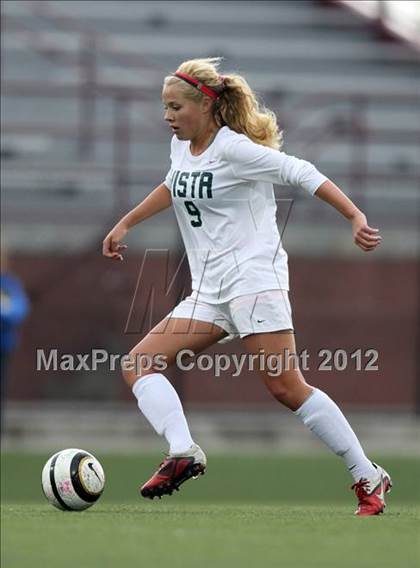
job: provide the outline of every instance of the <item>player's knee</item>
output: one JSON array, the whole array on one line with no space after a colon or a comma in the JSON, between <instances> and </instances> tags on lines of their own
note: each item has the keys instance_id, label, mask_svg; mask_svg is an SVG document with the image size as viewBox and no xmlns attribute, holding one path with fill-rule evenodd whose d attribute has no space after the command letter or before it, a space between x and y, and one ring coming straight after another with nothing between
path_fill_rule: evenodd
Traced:
<instances>
[{"instance_id":1,"label":"player's knee","mask_svg":"<svg viewBox=\"0 0 420 568\"><path fill-rule=\"evenodd\" d=\"M306 382L301 372L299 371L289 371L267 381L265 381L273 397L279 402L288 408L293 411L297 410L312 391L312 387Z\"/></svg>"},{"instance_id":2,"label":"player's knee","mask_svg":"<svg viewBox=\"0 0 420 568\"><path fill-rule=\"evenodd\" d=\"M271 394L280 402L286 404L294 394L296 390L300 388L304 381L300 374L293 371L283 371L282 373L275 376L270 376L266 381L267 386Z\"/></svg>"},{"instance_id":3,"label":"player's knee","mask_svg":"<svg viewBox=\"0 0 420 568\"><path fill-rule=\"evenodd\" d=\"M273 397L277 399L280 402L285 402L290 395L291 389L289 385L279 376L274 379L270 379L267 384L269 390Z\"/></svg>"},{"instance_id":4,"label":"player's knee","mask_svg":"<svg viewBox=\"0 0 420 568\"><path fill-rule=\"evenodd\" d=\"M142 357L138 357L138 353L135 351L131 351L125 363L122 367L122 376L124 380L130 387L140 378L144 377L149 374L157 372L154 368L148 364L147 359L142 354Z\"/></svg>"}]
</instances>

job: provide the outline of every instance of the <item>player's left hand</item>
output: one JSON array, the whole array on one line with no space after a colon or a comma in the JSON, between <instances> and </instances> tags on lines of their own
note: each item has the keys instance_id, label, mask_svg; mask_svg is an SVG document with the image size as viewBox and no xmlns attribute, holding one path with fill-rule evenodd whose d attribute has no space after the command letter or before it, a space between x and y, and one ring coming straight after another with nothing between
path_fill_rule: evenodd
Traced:
<instances>
[{"instance_id":1,"label":"player's left hand","mask_svg":"<svg viewBox=\"0 0 420 568\"><path fill-rule=\"evenodd\" d=\"M370 227L367 222L365 215L361 215L354 218L352 222L352 228L354 243L365 252L369 252L372 251L380 245L382 238L379 233L379 229Z\"/></svg>"}]
</instances>

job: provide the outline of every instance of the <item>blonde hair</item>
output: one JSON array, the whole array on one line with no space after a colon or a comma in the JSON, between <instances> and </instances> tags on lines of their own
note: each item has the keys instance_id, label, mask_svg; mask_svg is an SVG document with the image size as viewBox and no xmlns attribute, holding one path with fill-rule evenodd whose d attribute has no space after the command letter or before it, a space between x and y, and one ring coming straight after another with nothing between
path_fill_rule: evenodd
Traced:
<instances>
[{"instance_id":1,"label":"blonde hair","mask_svg":"<svg viewBox=\"0 0 420 568\"><path fill-rule=\"evenodd\" d=\"M218 57L186 60L178 67L177 71L187 74L219 93L221 97L214 104L214 118L219 126L226 125L235 132L246 135L255 143L276 149L281 149L283 137L277 123L276 115L258 101L256 95L243 77L234 73L219 75L218 71L222 58ZM179 78L172 75L165 77L164 86L178 83L186 98L198 101L204 96L202 92Z\"/></svg>"}]
</instances>

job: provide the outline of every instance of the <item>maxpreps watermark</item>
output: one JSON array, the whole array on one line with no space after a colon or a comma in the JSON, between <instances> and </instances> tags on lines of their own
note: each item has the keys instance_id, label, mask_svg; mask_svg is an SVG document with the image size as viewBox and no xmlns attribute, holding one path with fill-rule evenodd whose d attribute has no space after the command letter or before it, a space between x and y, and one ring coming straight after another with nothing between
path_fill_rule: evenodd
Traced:
<instances>
[{"instance_id":1,"label":"maxpreps watermark","mask_svg":"<svg viewBox=\"0 0 420 568\"><path fill-rule=\"evenodd\" d=\"M210 354L202 353L197 356L192 349L182 349L176 355L174 363L179 370L186 372L196 369L205 372L210 372L218 379L224 372L233 377L239 376L242 371L266 371L269 376L278 376L287 371L293 370L310 371L309 363L310 355L306 349L297 354L290 352L287 348L282 354L276 353L268 354L261 350L256 354L249 353L235 354ZM152 356L147 354L111 354L103 349L92 349L90 353L80 354L60 354L58 349L37 349L36 356L36 371L95 371L106 366L107 370L134 372L139 375L143 372L151 370L158 372L165 371L169 366L167 355L159 353ZM317 354L316 369L320 371L343 371L348 368L357 371L376 371L380 369L377 364L379 353L373 349L357 349L349 354L343 349L330 350L326 349L320 349Z\"/></svg>"},{"instance_id":2,"label":"maxpreps watermark","mask_svg":"<svg viewBox=\"0 0 420 568\"><path fill-rule=\"evenodd\" d=\"M155 369L157 371L163 371L168 367L166 356L162 354L158 354L153 357L145 354L138 354L135 356L128 354L111 354L103 349L92 349L89 353L79 354L60 354L59 349L51 349L47 351L43 349L36 349L36 371L97 371L99 367L107 366L107 370L114 371L118 370L127 371L134 371Z\"/></svg>"},{"instance_id":3,"label":"maxpreps watermark","mask_svg":"<svg viewBox=\"0 0 420 568\"><path fill-rule=\"evenodd\" d=\"M165 355L161 353L152 356L140 353L134 356L128 353L123 355L119 353L109 353L104 349L93 349L88 353L60 353L58 349L36 349L36 371L96 371L101 367L106 366L107 370L112 371L137 371L153 369L157 371L163 371L168 368Z\"/></svg>"},{"instance_id":4,"label":"maxpreps watermark","mask_svg":"<svg viewBox=\"0 0 420 568\"><path fill-rule=\"evenodd\" d=\"M286 349L283 355L277 354L265 354L262 350L257 354L199 354L197 357L193 350L183 349L176 354L175 365L182 371L189 371L196 369L206 372L211 372L216 377L220 377L222 373L227 372L233 377L239 376L243 370L267 370L270 375L277 376L285 371L300 368L307 371L308 355L306 351L298 355ZM137 374L152 369L157 372L166 370L169 366L166 354L156 354L152 356L145 354L110 354L104 349L92 349L90 353L80 354L60 354L57 349L52 349L47 352L42 349L37 349L36 371L95 371L106 365L107 370L133 371Z\"/></svg>"}]
</instances>

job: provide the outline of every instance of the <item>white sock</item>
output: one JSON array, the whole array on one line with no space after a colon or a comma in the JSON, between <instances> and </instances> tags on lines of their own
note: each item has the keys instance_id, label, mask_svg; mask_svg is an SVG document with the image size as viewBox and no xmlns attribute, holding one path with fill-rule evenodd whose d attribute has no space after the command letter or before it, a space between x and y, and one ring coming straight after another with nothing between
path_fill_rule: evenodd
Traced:
<instances>
[{"instance_id":1,"label":"white sock","mask_svg":"<svg viewBox=\"0 0 420 568\"><path fill-rule=\"evenodd\" d=\"M140 410L159 435L164 435L169 444L169 448L170 454L181 453L189 449L193 442L183 410L181 402L176 391L172 385L162 373L153 373L137 380L133 385L132 390L138 401L138 406Z\"/></svg>"},{"instance_id":2,"label":"white sock","mask_svg":"<svg viewBox=\"0 0 420 568\"><path fill-rule=\"evenodd\" d=\"M314 389L313 393L310 395L295 413L311 431L315 434L336 454L343 458L355 481L359 481L363 477L369 479L377 478L378 473L372 463L366 456L361 446L359 441L347 420L338 407L328 395L319 389Z\"/></svg>"}]
</instances>

